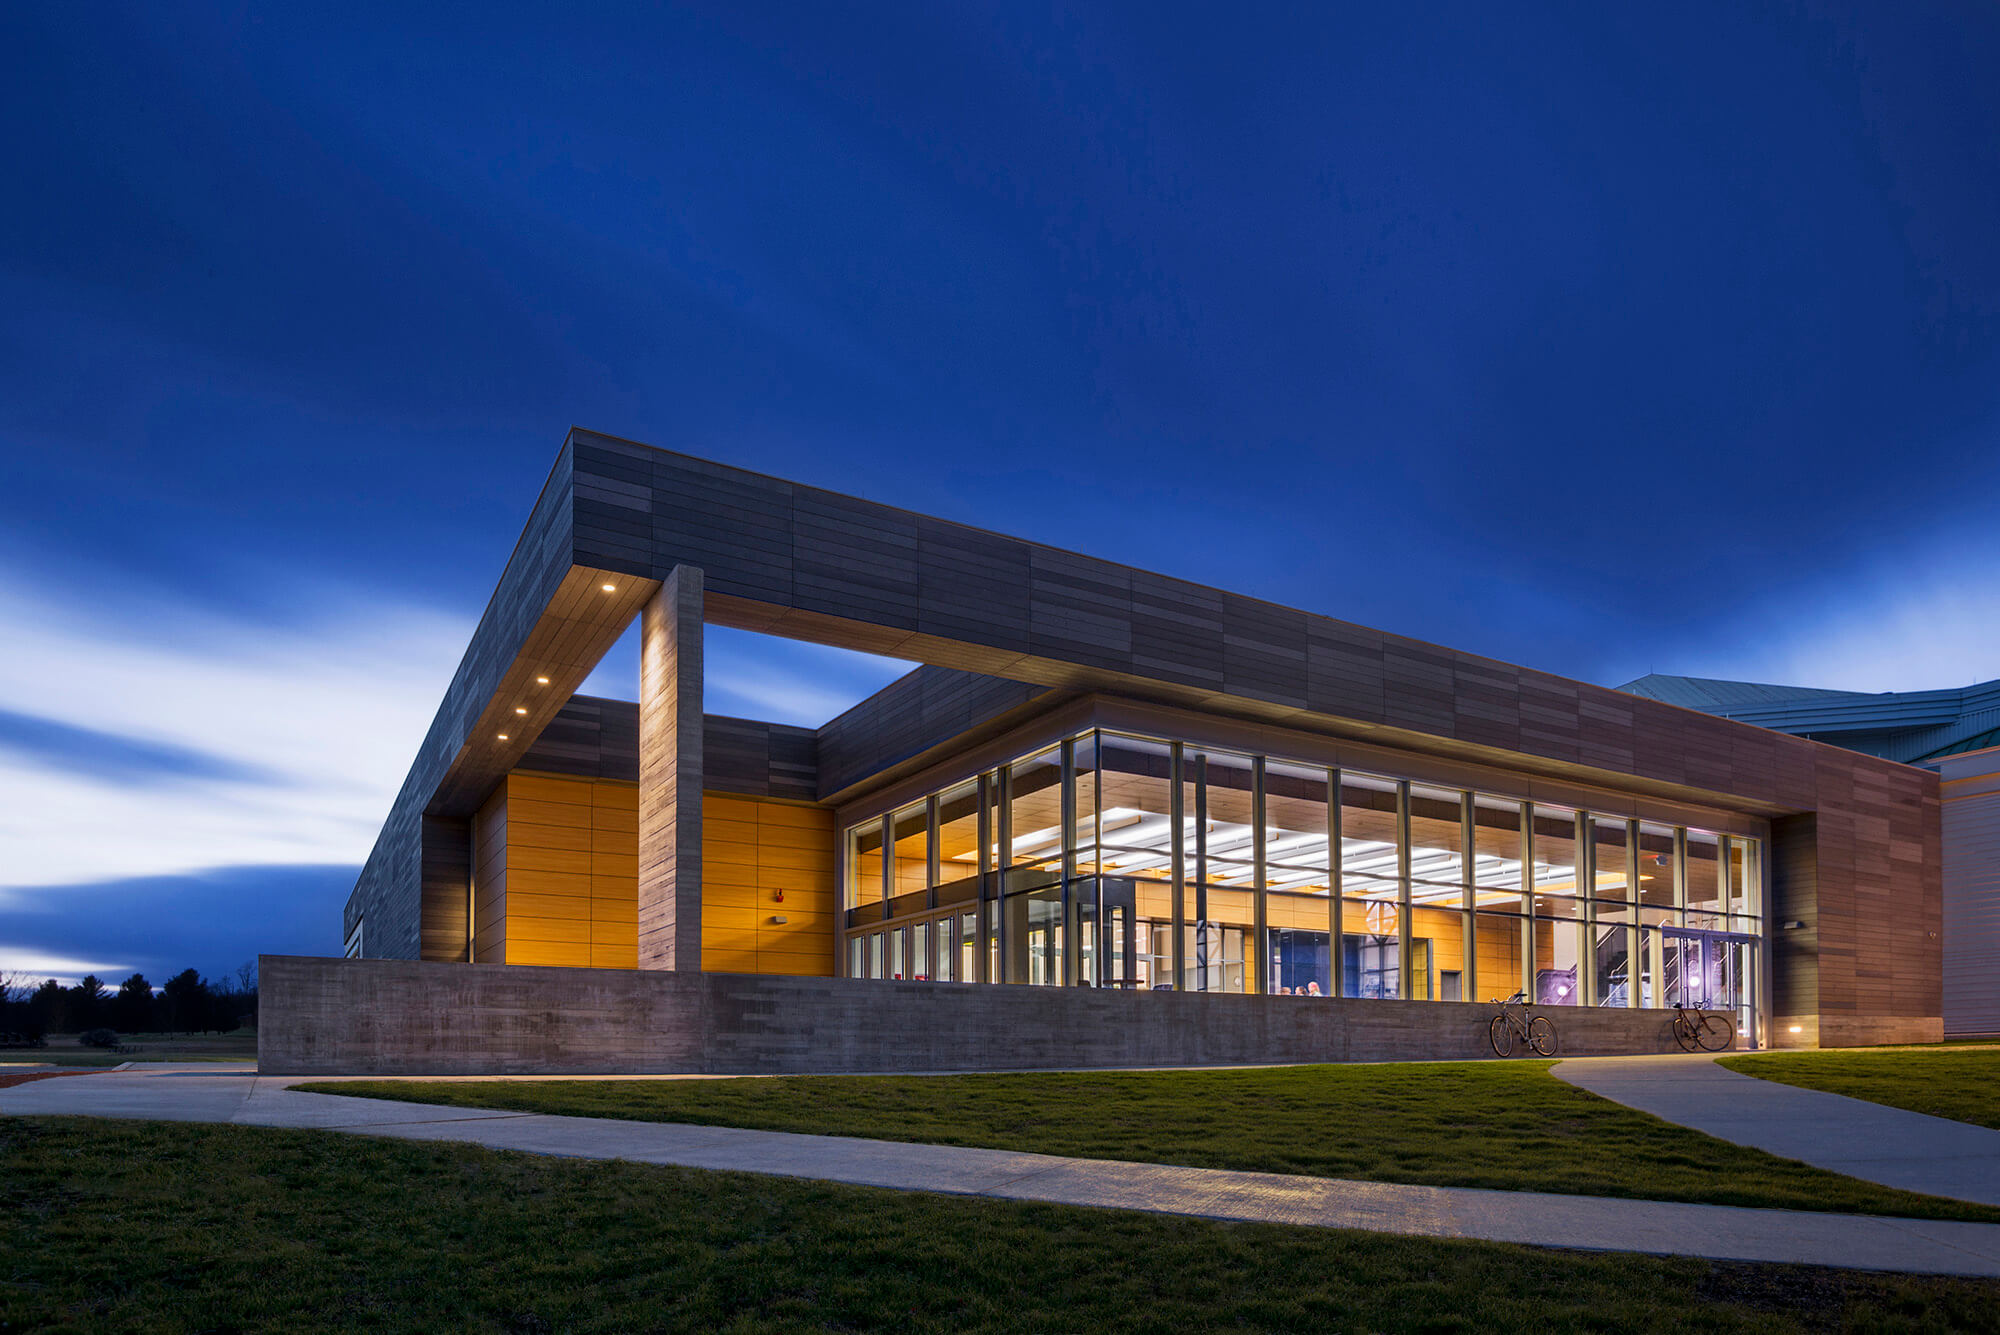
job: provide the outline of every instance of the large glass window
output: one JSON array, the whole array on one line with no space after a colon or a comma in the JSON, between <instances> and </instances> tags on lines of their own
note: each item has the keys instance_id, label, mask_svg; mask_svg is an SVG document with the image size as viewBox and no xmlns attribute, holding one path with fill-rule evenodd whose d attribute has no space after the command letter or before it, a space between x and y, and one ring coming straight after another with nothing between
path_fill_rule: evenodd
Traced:
<instances>
[{"instance_id":1,"label":"large glass window","mask_svg":"<svg viewBox=\"0 0 2000 1335\"><path fill-rule=\"evenodd\" d=\"M1474 799L1474 879L1478 907L1484 911L1526 912L1523 891L1527 889L1523 874L1523 803L1478 793Z\"/></svg>"},{"instance_id":2,"label":"large glass window","mask_svg":"<svg viewBox=\"0 0 2000 1335\"><path fill-rule=\"evenodd\" d=\"M1670 827L1643 821L1639 827L1638 856L1639 881L1637 899L1643 905L1661 909L1674 907L1674 890L1676 879L1674 864L1674 830Z\"/></svg>"},{"instance_id":3,"label":"large glass window","mask_svg":"<svg viewBox=\"0 0 2000 1335\"><path fill-rule=\"evenodd\" d=\"M1228 752L1203 750L1187 752L1183 768L1185 812L1191 817L1185 856L1183 987L1187 990L1233 992L1254 990L1254 964L1246 947L1254 930L1256 896L1252 764L1249 756Z\"/></svg>"},{"instance_id":4,"label":"large glass window","mask_svg":"<svg viewBox=\"0 0 2000 1335\"><path fill-rule=\"evenodd\" d=\"M1346 770L1340 779L1342 897L1342 992L1351 997L1394 998L1402 996L1400 964L1400 900L1397 785L1393 780Z\"/></svg>"},{"instance_id":5,"label":"large glass window","mask_svg":"<svg viewBox=\"0 0 2000 1335\"><path fill-rule=\"evenodd\" d=\"M1726 900L1733 930L1743 930L1746 920L1758 913L1759 881L1760 873L1757 864L1757 846L1754 841L1741 838L1730 838L1727 843L1727 888Z\"/></svg>"},{"instance_id":6,"label":"large glass window","mask_svg":"<svg viewBox=\"0 0 2000 1335\"><path fill-rule=\"evenodd\" d=\"M937 898L941 904L977 900L980 874L991 852L980 847L979 786L976 780L946 789L940 796L938 806L938 856L940 884Z\"/></svg>"},{"instance_id":7,"label":"large glass window","mask_svg":"<svg viewBox=\"0 0 2000 1335\"><path fill-rule=\"evenodd\" d=\"M1531 879L1527 874L1526 849L1528 827L1522 801L1478 793L1472 799L1473 832L1472 863L1476 912L1474 919L1474 968L1465 995L1467 1000L1505 998L1528 989L1526 953L1531 941L1527 926Z\"/></svg>"},{"instance_id":8,"label":"large glass window","mask_svg":"<svg viewBox=\"0 0 2000 1335\"><path fill-rule=\"evenodd\" d=\"M1656 1006L1704 994L1740 1009L1745 1026L1756 1023L1755 966L1761 934L1762 846L1757 839L1321 765L1092 730L842 829L846 919L840 963L849 975L890 979L1422 999L1475 1000L1523 991L1544 1005Z\"/></svg>"},{"instance_id":9,"label":"large glass window","mask_svg":"<svg viewBox=\"0 0 2000 1335\"><path fill-rule=\"evenodd\" d=\"M1331 927L1328 819L1329 773L1323 768L1270 761L1265 766L1265 820L1264 837L1269 945L1265 961L1266 990L1288 995L1332 995L1333 961L1329 944Z\"/></svg>"},{"instance_id":10,"label":"large glass window","mask_svg":"<svg viewBox=\"0 0 2000 1335\"><path fill-rule=\"evenodd\" d=\"M898 913L921 909L927 906L930 881L928 816L926 803L920 802L895 812L892 823L893 852L892 911Z\"/></svg>"},{"instance_id":11,"label":"large glass window","mask_svg":"<svg viewBox=\"0 0 2000 1335\"><path fill-rule=\"evenodd\" d=\"M1410 866L1413 883L1423 888L1413 889L1412 898L1418 903L1449 903L1456 907L1461 901L1464 872L1462 792L1413 784L1410 788Z\"/></svg>"},{"instance_id":12,"label":"large glass window","mask_svg":"<svg viewBox=\"0 0 2000 1335\"><path fill-rule=\"evenodd\" d=\"M844 885L845 909L854 910L867 906L879 906L883 898L883 834L881 820L875 819L849 829L846 834Z\"/></svg>"},{"instance_id":13,"label":"large glass window","mask_svg":"<svg viewBox=\"0 0 2000 1335\"><path fill-rule=\"evenodd\" d=\"M1172 985L1171 956L1173 829L1172 814L1171 747L1163 742L1105 733L1098 738L1094 822L1079 816L1079 869L1098 876L1107 942L1099 949L1108 963L1098 985L1140 990ZM1156 936L1168 944L1162 951L1153 950Z\"/></svg>"},{"instance_id":14,"label":"large glass window","mask_svg":"<svg viewBox=\"0 0 2000 1335\"><path fill-rule=\"evenodd\" d=\"M1725 925L1721 865L1720 837L1711 832L1689 829L1686 841L1686 922L1688 926L1706 930L1721 930Z\"/></svg>"},{"instance_id":15,"label":"large glass window","mask_svg":"<svg viewBox=\"0 0 2000 1335\"><path fill-rule=\"evenodd\" d=\"M1060 749L1052 749L1014 764L1010 771L1010 846L1005 857L1009 868L1030 867L1055 869L1061 857L1063 842ZM1030 884L1032 879L1009 874L1010 883Z\"/></svg>"}]
</instances>

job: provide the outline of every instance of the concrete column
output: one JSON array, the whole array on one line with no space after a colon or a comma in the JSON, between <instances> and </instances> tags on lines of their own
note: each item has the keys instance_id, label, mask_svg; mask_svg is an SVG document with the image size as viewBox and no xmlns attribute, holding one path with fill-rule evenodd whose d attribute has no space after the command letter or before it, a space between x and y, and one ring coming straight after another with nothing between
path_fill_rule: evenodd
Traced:
<instances>
[{"instance_id":1,"label":"concrete column","mask_svg":"<svg viewBox=\"0 0 2000 1335\"><path fill-rule=\"evenodd\" d=\"M701 970L703 607L703 571L678 565L641 612L639 744L638 956L640 969L686 971Z\"/></svg>"}]
</instances>

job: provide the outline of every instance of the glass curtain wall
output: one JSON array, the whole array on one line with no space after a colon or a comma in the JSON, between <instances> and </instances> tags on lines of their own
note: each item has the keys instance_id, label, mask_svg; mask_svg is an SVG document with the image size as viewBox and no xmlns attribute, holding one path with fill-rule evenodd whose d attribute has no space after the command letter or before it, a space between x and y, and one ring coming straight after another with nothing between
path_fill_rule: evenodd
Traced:
<instances>
[{"instance_id":1,"label":"glass curtain wall","mask_svg":"<svg viewBox=\"0 0 2000 1335\"><path fill-rule=\"evenodd\" d=\"M1334 944L1339 934L1333 890L1329 804L1331 772L1326 769L1269 759L1264 766L1262 860L1265 895L1266 947L1260 959L1264 990L1278 995L1333 996L1336 987Z\"/></svg>"},{"instance_id":2,"label":"glass curtain wall","mask_svg":"<svg viewBox=\"0 0 2000 1335\"><path fill-rule=\"evenodd\" d=\"M844 967L850 975L885 979L1455 1001L1526 994L1539 1005L1664 1006L1682 1003L1736 1012L1747 1037L1756 1023L1764 853L1758 840L1660 822L1152 738L1090 731L843 830Z\"/></svg>"}]
</instances>

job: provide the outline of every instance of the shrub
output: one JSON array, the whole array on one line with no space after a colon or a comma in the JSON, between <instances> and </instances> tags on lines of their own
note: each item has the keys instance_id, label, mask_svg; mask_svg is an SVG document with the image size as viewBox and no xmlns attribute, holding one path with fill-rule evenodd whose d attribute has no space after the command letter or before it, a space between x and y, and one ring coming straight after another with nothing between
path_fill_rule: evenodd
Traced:
<instances>
[{"instance_id":1,"label":"shrub","mask_svg":"<svg viewBox=\"0 0 2000 1335\"><path fill-rule=\"evenodd\" d=\"M118 1037L114 1030L99 1027L87 1030L80 1035L79 1042L84 1046L106 1049L115 1049L118 1045Z\"/></svg>"}]
</instances>

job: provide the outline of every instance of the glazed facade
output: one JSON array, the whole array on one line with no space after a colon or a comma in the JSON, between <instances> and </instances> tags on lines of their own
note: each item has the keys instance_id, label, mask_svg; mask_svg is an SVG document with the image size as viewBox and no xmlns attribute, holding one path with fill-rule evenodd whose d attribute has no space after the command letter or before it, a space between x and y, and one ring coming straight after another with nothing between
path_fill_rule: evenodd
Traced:
<instances>
[{"instance_id":1,"label":"glazed facade","mask_svg":"<svg viewBox=\"0 0 2000 1335\"><path fill-rule=\"evenodd\" d=\"M1522 992L1548 1006L1662 1007L1682 1003L1734 1010L1747 1040L1760 1026L1765 844L1753 837L1298 760L1094 727L845 824L841 832L842 972L870 979L1453 1001L1482 1000Z\"/></svg>"}]
</instances>

